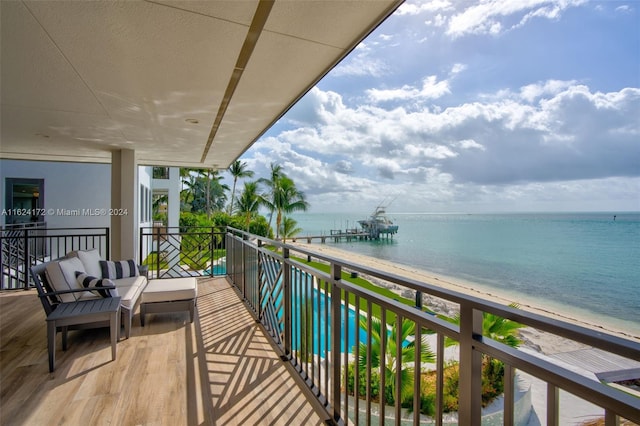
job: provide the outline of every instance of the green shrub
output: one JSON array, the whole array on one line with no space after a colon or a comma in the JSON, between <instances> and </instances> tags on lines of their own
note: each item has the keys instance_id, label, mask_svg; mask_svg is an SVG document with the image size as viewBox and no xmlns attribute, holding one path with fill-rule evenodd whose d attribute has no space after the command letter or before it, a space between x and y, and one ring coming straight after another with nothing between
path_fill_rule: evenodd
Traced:
<instances>
[{"instance_id":1,"label":"green shrub","mask_svg":"<svg viewBox=\"0 0 640 426\"><path fill-rule=\"evenodd\" d=\"M425 415L429 416L433 416L436 412L435 401L436 397L435 393L427 393L429 394L422 393L420 400L420 412Z\"/></svg>"},{"instance_id":2,"label":"green shrub","mask_svg":"<svg viewBox=\"0 0 640 426\"><path fill-rule=\"evenodd\" d=\"M501 361L487 357L483 357L482 380L482 406L485 407L497 397L504 392L504 365Z\"/></svg>"},{"instance_id":3,"label":"green shrub","mask_svg":"<svg viewBox=\"0 0 640 426\"><path fill-rule=\"evenodd\" d=\"M371 397L373 402L379 402L380 392L380 376L378 371L372 368L371 373ZM361 398L366 398L367 392L367 384L366 369L359 369L359 379L358 396ZM348 368L347 387L349 395L354 395L355 379L355 367L354 363L349 363Z\"/></svg>"},{"instance_id":4,"label":"green shrub","mask_svg":"<svg viewBox=\"0 0 640 426\"><path fill-rule=\"evenodd\" d=\"M487 357L483 357L482 372L482 406L485 407L504 391L504 365L501 361ZM459 362L452 362L444 366L443 389L443 409L445 413L458 411L459 405ZM420 413L430 416L435 415L436 371L430 371L422 374L420 404ZM371 387L372 401L379 402L380 378L378 370L371 370ZM361 368L359 372L360 377L358 394L360 398L366 398L366 369ZM350 395L354 395L354 364L350 363L348 367L347 388ZM389 405L394 405L393 388L387 383L385 387L385 402ZM402 402L403 407L413 410L413 398L411 397Z\"/></svg>"}]
</instances>

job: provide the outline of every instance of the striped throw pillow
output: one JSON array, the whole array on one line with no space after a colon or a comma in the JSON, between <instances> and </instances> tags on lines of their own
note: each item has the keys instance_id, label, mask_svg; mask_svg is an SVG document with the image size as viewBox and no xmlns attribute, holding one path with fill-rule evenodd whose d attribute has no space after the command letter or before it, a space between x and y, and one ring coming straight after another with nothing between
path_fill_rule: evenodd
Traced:
<instances>
[{"instance_id":1,"label":"striped throw pillow","mask_svg":"<svg viewBox=\"0 0 640 426\"><path fill-rule=\"evenodd\" d=\"M108 261L100 260L99 262L103 278L114 279L118 279L130 277L134 277L139 276L139 271L135 261L130 259L131 260L115 261Z\"/></svg>"},{"instance_id":2,"label":"striped throw pillow","mask_svg":"<svg viewBox=\"0 0 640 426\"><path fill-rule=\"evenodd\" d=\"M119 297L118 291L116 288L110 289L104 289L100 290L101 287L108 286L114 286L114 282L109 279L102 279L91 276L83 272L77 271L76 274L77 282L85 288L95 288L96 290L91 292L98 294L104 298L111 297Z\"/></svg>"}]
</instances>

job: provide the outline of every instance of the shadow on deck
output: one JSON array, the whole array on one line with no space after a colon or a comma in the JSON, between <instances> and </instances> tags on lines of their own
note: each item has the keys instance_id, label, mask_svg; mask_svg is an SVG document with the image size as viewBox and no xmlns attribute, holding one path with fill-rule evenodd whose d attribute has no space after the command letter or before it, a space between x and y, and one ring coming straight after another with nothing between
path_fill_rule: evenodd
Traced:
<instances>
[{"instance_id":1,"label":"shadow on deck","mask_svg":"<svg viewBox=\"0 0 640 426\"><path fill-rule=\"evenodd\" d=\"M149 315L146 327L140 327L138 314L134 319L131 338L118 343L117 360L111 361L108 329L69 332L69 349L63 353L58 345L56 372L49 374L48 369L45 316L35 291L6 292L0 295L0 425L54 424L135 424L202 425L323 424L325 419L322 412L316 411L307 397L307 390L302 388L290 373L288 365L277 356L259 324L255 322L231 286L222 278L199 280L197 315L193 324L189 323L187 313Z\"/></svg>"}]
</instances>

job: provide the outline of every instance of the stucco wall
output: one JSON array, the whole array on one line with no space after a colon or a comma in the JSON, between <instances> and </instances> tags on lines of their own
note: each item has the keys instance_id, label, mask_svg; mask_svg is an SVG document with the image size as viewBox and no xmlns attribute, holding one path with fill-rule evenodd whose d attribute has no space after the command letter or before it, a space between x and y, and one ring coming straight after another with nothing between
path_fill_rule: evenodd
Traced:
<instances>
[{"instance_id":1,"label":"stucco wall","mask_svg":"<svg viewBox=\"0 0 640 426\"><path fill-rule=\"evenodd\" d=\"M103 210L109 211L111 191L110 164L51 162L11 160L2 159L0 163L0 205L4 210L6 206L6 178L17 178L44 179L44 202L41 206L46 212L45 220L49 228L68 227L110 227L110 219L108 214L101 214ZM6 217L2 214L0 221L4 226Z\"/></svg>"}]
</instances>

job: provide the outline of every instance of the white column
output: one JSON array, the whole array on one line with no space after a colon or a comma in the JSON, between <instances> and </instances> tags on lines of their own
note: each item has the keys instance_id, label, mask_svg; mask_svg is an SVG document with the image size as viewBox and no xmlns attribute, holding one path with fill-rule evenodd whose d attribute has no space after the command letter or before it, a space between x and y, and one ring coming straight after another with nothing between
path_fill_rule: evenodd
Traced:
<instances>
[{"instance_id":1,"label":"white column","mask_svg":"<svg viewBox=\"0 0 640 426\"><path fill-rule=\"evenodd\" d=\"M167 223L168 227L179 227L180 209L180 195L181 183L179 173L180 175L180 168L176 167L171 167L169 171L168 203L167 214Z\"/></svg>"},{"instance_id":2,"label":"white column","mask_svg":"<svg viewBox=\"0 0 640 426\"><path fill-rule=\"evenodd\" d=\"M134 150L123 149L112 153L111 186L111 208L116 212L126 212L126 214L115 214L111 216L111 260L136 259L139 263L138 255L139 251L138 246L139 235L138 222L138 170Z\"/></svg>"}]
</instances>

